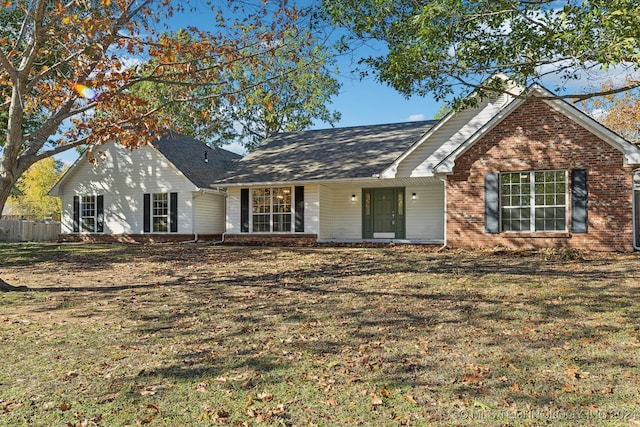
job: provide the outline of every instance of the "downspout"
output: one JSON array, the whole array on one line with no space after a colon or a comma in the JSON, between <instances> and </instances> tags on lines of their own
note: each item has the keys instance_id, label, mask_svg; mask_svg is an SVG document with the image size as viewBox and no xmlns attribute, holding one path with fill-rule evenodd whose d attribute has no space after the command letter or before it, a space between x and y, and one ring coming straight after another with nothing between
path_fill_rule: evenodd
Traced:
<instances>
[{"instance_id":1,"label":"downspout","mask_svg":"<svg viewBox=\"0 0 640 427\"><path fill-rule=\"evenodd\" d=\"M439 178L439 179L443 184L444 201L443 205L444 225L444 242L442 246L437 250L437 252L441 252L445 250L447 247L447 195L446 178Z\"/></svg>"},{"instance_id":2,"label":"downspout","mask_svg":"<svg viewBox=\"0 0 640 427\"><path fill-rule=\"evenodd\" d=\"M221 236L221 240L210 243L213 245L223 244L225 240L226 231L224 232L223 232Z\"/></svg>"}]
</instances>

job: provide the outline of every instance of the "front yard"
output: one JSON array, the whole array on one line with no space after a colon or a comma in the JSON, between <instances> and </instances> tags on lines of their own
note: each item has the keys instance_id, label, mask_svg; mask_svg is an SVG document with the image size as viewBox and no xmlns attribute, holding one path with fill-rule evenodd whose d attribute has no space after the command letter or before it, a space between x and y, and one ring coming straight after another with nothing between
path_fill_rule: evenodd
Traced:
<instances>
[{"instance_id":1,"label":"front yard","mask_svg":"<svg viewBox=\"0 0 640 427\"><path fill-rule=\"evenodd\" d=\"M361 248L248 248L199 245L0 245L0 278L15 286L28 286L26 291L0 293L0 425L48 426L183 425L372 425L640 425L640 256L636 254L607 254L566 251L514 252L497 251L437 253L417 247Z\"/></svg>"}]
</instances>

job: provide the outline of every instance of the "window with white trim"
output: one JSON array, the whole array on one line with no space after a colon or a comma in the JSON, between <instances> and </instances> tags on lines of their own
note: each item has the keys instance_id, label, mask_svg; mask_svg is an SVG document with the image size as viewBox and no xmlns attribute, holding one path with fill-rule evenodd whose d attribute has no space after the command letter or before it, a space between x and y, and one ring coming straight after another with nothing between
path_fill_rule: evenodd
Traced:
<instances>
[{"instance_id":1,"label":"window with white trim","mask_svg":"<svg viewBox=\"0 0 640 427\"><path fill-rule=\"evenodd\" d=\"M97 217L96 198L95 194L90 196L81 196L80 215L82 231L87 232L92 232L92 233L96 231L96 219Z\"/></svg>"},{"instance_id":2,"label":"window with white trim","mask_svg":"<svg viewBox=\"0 0 640 427\"><path fill-rule=\"evenodd\" d=\"M169 200L168 193L152 193L152 232L168 232L169 216Z\"/></svg>"},{"instance_id":3,"label":"window with white trim","mask_svg":"<svg viewBox=\"0 0 640 427\"><path fill-rule=\"evenodd\" d=\"M567 231L567 172L562 170L543 171L509 172L500 173L501 231L532 232Z\"/></svg>"},{"instance_id":4,"label":"window with white trim","mask_svg":"<svg viewBox=\"0 0 640 427\"><path fill-rule=\"evenodd\" d=\"M261 188L253 189L251 194L252 232L292 232L292 187L275 187L273 188Z\"/></svg>"}]
</instances>

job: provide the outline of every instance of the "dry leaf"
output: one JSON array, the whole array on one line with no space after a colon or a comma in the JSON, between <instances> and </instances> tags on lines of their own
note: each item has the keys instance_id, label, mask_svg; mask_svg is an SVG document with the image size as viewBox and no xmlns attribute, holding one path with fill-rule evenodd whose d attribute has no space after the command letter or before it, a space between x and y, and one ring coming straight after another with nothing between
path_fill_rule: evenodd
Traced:
<instances>
[{"instance_id":1,"label":"dry leaf","mask_svg":"<svg viewBox=\"0 0 640 427\"><path fill-rule=\"evenodd\" d=\"M371 402L373 406L378 406L383 405L383 401L382 400L378 395L374 394L372 396L372 400Z\"/></svg>"},{"instance_id":2,"label":"dry leaf","mask_svg":"<svg viewBox=\"0 0 640 427\"><path fill-rule=\"evenodd\" d=\"M411 403L415 404L417 403L412 395L406 394L405 396L404 394L404 399Z\"/></svg>"},{"instance_id":3,"label":"dry leaf","mask_svg":"<svg viewBox=\"0 0 640 427\"><path fill-rule=\"evenodd\" d=\"M325 402L328 406L332 406L333 407L338 405L338 403L335 398L331 398L325 401Z\"/></svg>"}]
</instances>

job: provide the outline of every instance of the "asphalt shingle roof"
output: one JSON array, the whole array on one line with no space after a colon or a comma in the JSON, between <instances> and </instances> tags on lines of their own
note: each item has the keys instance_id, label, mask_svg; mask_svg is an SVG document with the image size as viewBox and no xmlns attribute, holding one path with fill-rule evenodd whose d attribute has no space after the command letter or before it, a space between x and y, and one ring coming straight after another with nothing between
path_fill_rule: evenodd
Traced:
<instances>
[{"instance_id":1,"label":"asphalt shingle roof","mask_svg":"<svg viewBox=\"0 0 640 427\"><path fill-rule=\"evenodd\" d=\"M242 156L220 148L211 148L203 142L193 138L173 132L170 132L158 140L151 143L194 184L198 187L203 188L210 188L215 186L215 182L233 167L234 163ZM205 153L208 160L205 163Z\"/></svg>"},{"instance_id":2,"label":"asphalt shingle roof","mask_svg":"<svg viewBox=\"0 0 640 427\"><path fill-rule=\"evenodd\" d=\"M255 150L236 163L235 167L218 180L218 184L227 184L300 181L369 178L381 172L394 161L434 125L437 121L420 121L404 123L364 126L295 132L278 134L268 139Z\"/></svg>"}]
</instances>

